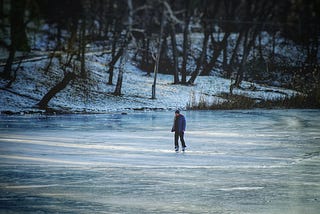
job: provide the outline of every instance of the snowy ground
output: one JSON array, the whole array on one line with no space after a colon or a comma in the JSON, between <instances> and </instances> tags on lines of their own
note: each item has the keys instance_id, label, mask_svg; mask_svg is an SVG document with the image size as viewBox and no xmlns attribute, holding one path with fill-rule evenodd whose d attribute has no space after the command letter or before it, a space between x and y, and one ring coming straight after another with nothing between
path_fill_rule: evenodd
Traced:
<instances>
[{"instance_id":1,"label":"snowy ground","mask_svg":"<svg viewBox=\"0 0 320 214\"><path fill-rule=\"evenodd\" d=\"M96 54L87 55L87 69L89 73L89 81L82 85L79 80L75 81L50 101L49 107L59 110L74 112L88 112L95 113L118 112L140 109L185 109L188 103L193 102L199 102L200 98L208 103L215 103L223 100L216 96L224 92L229 93L230 80L224 79L216 76L204 77L198 77L195 86L191 86L173 85L173 76L169 75L158 74L156 90L156 100L151 100L151 89L153 81L153 76L149 77L143 72L136 68L131 61L127 62L124 77L122 91L123 96L117 97L112 95L115 87L106 84L108 77L105 65L106 59L106 55ZM63 76L63 71L59 68L57 60L54 60L51 70L46 74L43 69L47 66L49 59L42 59L34 61L22 63L22 67L17 73L17 79L10 88L5 88L7 81L0 80L0 112L40 112L35 106L50 88L62 80ZM294 95L297 92L277 88L260 86L255 84L256 91L238 89L233 91L236 94L240 94L255 98L271 100L276 98ZM244 82L242 88L248 88L253 84ZM117 72L114 78L114 83L116 83Z\"/></svg>"},{"instance_id":2,"label":"snowy ground","mask_svg":"<svg viewBox=\"0 0 320 214\"><path fill-rule=\"evenodd\" d=\"M198 111L182 112L187 118L186 142L188 150L184 153L174 153L173 148L173 137L170 132L173 116L172 111L120 114L76 115L60 115L54 116L36 115L0 116L0 213L181 213L217 213L224 214L237 213L254 214L258 213L273 214L283 213L298 214L304 213L318 214L320 209L320 176L319 141L320 117L319 110L266 110L242 111Z\"/></svg>"}]
</instances>

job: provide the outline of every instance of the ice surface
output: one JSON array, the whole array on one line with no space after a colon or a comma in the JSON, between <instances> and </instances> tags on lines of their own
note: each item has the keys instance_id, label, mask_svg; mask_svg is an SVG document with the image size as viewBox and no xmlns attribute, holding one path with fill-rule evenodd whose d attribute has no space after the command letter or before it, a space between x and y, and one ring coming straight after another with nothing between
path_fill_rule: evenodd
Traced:
<instances>
[{"instance_id":1,"label":"ice surface","mask_svg":"<svg viewBox=\"0 0 320 214\"><path fill-rule=\"evenodd\" d=\"M69 115L46 116L40 115L8 116L0 115L0 213L312 213L318 213L320 209L320 143L320 110L264 110L240 111L194 111L182 112L187 120L186 142L188 147L185 153L175 153L173 149L173 135L170 131L173 120L173 112L144 112L127 114Z\"/></svg>"}]
</instances>

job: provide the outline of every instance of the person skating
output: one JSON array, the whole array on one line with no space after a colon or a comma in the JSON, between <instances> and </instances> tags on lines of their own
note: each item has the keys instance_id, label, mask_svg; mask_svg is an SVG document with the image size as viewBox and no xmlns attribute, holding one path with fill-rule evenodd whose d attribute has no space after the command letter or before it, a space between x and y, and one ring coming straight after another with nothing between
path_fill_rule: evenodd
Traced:
<instances>
[{"instance_id":1,"label":"person skating","mask_svg":"<svg viewBox=\"0 0 320 214\"><path fill-rule=\"evenodd\" d=\"M175 132L174 138L174 142L175 150L177 153L179 150L179 142L178 144L179 138L180 138L182 149L182 151L185 151L186 146L184 138L184 133L186 129L186 120L184 116L185 115L180 114L180 111L176 109L175 114L173 126L171 132Z\"/></svg>"}]
</instances>

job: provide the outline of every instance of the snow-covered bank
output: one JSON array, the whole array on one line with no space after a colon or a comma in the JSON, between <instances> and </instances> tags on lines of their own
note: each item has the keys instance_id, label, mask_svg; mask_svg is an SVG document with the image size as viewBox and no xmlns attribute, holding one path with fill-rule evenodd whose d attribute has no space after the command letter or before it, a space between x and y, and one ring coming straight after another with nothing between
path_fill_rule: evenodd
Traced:
<instances>
[{"instance_id":1,"label":"snow-covered bank","mask_svg":"<svg viewBox=\"0 0 320 214\"><path fill-rule=\"evenodd\" d=\"M172 84L174 77L170 75L158 74L156 89L156 99L151 99L151 89L153 81L153 76L146 76L146 73L141 71L130 61L126 64L122 90L123 95L119 97L112 95L115 85L107 85L108 75L104 64L106 59L100 56L92 55L86 60L89 80L85 82L78 79L74 81L49 102L49 107L58 111L81 113L79 112L97 113L120 112L134 110L158 109L167 110L179 108L185 110L189 102L197 102L201 99L210 103L221 102L223 99L217 96L222 93L229 93L230 80L215 76L206 77L202 76L198 77L194 86L190 86L176 85ZM40 111L35 106L47 92L51 88L63 78L63 72L59 67L57 61L53 61L53 64L49 72L45 73L44 69L47 65L49 58L36 61L23 63L17 74L17 78L10 88L5 88L7 81L0 80L0 113L8 112L12 113L27 112L31 113ZM246 89L253 85L252 83L244 82L242 86L244 90L235 89L233 93L247 96L253 98L269 100L295 95L295 91L272 87L267 87L254 84L255 90ZM117 72L114 78L114 82L116 82Z\"/></svg>"}]
</instances>

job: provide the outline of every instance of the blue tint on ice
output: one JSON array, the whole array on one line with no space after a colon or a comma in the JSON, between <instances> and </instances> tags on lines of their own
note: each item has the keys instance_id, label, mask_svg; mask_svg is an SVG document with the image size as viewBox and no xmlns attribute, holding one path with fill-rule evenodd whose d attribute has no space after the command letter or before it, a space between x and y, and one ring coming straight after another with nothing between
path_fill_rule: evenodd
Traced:
<instances>
[{"instance_id":1,"label":"blue tint on ice","mask_svg":"<svg viewBox=\"0 0 320 214\"><path fill-rule=\"evenodd\" d=\"M182 112L187 120L186 142L188 147L185 153L174 153L173 134L170 132L174 116L173 112L147 112L120 114L64 115L49 116L37 115L11 116L0 115L0 213L312 213L317 213L320 209L320 110L238 110L236 111L198 111Z\"/></svg>"}]
</instances>

